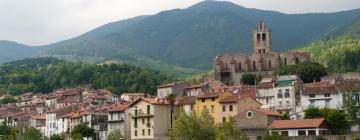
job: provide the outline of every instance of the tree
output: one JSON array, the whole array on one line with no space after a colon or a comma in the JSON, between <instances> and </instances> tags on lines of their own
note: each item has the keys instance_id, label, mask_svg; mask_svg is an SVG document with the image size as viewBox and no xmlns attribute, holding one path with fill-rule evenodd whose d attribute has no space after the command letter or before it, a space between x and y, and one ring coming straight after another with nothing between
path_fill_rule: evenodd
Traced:
<instances>
[{"instance_id":1,"label":"tree","mask_svg":"<svg viewBox=\"0 0 360 140\"><path fill-rule=\"evenodd\" d=\"M247 85L255 85L256 81L257 77L256 79L257 76L253 74L245 73L247 74L242 75L241 79L241 83Z\"/></svg>"},{"instance_id":2,"label":"tree","mask_svg":"<svg viewBox=\"0 0 360 140\"><path fill-rule=\"evenodd\" d=\"M51 140L65 140L64 136L60 134L55 134L51 136L50 139Z\"/></svg>"},{"instance_id":3,"label":"tree","mask_svg":"<svg viewBox=\"0 0 360 140\"><path fill-rule=\"evenodd\" d=\"M288 114L286 111L286 113L282 115L281 120L290 120L289 112Z\"/></svg>"},{"instance_id":4,"label":"tree","mask_svg":"<svg viewBox=\"0 0 360 140\"><path fill-rule=\"evenodd\" d=\"M169 102L170 106L170 125L172 129L173 121L173 116L174 108L175 100L177 96L178 95L174 93L170 93L166 98Z\"/></svg>"},{"instance_id":5,"label":"tree","mask_svg":"<svg viewBox=\"0 0 360 140\"><path fill-rule=\"evenodd\" d=\"M310 108L306 110L305 111L305 119L324 118L325 118L330 128L331 130L332 128L332 133L338 134L342 134L347 132L350 128L350 124L347 119L345 113L335 109L331 109L325 108L321 109L315 108Z\"/></svg>"},{"instance_id":6,"label":"tree","mask_svg":"<svg viewBox=\"0 0 360 140\"><path fill-rule=\"evenodd\" d=\"M360 117L359 119L358 115L360 112L360 107L356 101L354 97L354 93L353 95L351 91L348 87L345 87L344 98L344 109L346 112L346 117L350 124L360 126Z\"/></svg>"},{"instance_id":7,"label":"tree","mask_svg":"<svg viewBox=\"0 0 360 140\"><path fill-rule=\"evenodd\" d=\"M200 124L197 117L196 117L194 113L192 113L188 115L186 115L183 109L180 109L174 124L173 128L171 128L170 133L171 139L174 140L199 140L201 139L201 135L199 133L201 130Z\"/></svg>"},{"instance_id":8,"label":"tree","mask_svg":"<svg viewBox=\"0 0 360 140\"><path fill-rule=\"evenodd\" d=\"M5 104L12 103L16 103L17 101L15 98L11 97L7 97L5 98L0 100L0 104Z\"/></svg>"},{"instance_id":9,"label":"tree","mask_svg":"<svg viewBox=\"0 0 360 140\"><path fill-rule=\"evenodd\" d=\"M320 77L326 76L327 73L325 68L321 65L319 63L313 62L305 61L301 63L294 65L288 65L284 66L279 69L275 70L275 74L280 75L286 75L290 74L295 75L299 75L301 79L302 79L304 83L309 83L314 81L318 81L322 78Z\"/></svg>"},{"instance_id":10,"label":"tree","mask_svg":"<svg viewBox=\"0 0 360 140\"><path fill-rule=\"evenodd\" d=\"M274 133L271 135L266 135L263 140L283 140L284 138L280 135L278 133Z\"/></svg>"},{"instance_id":11,"label":"tree","mask_svg":"<svg viewBox=\"0 0 360 140\"><path fill-rule=\"evenodd\" d=\"M240 129L236 126L233 124L235 124L233 119L231 117L230 121L226 122L223 123L217 126L216 131L216 140L248 140L247 136L241 133Z\"/></svg>"},{"instance_id":12,"label":"tree","mask_svg":"<svg viewBox=\"0 0 360 140\"><path fill-rule=\"evenodd\" d=\"M115 129L111 131L110 132L107 137L107 140L123 140L124 138L124 137L121 132L120 129Z\"/></svg>"},{"instance_id":13,"label":"tree","mask_svg":"<svg viewBox=\"0 0 360 140\"><path fill-rule=\"evenodd\" d=\"M37 129L33 127L30 127L26 129L22 136L23 140L42 140L43 138L42 133Z\"/></svg>"},{"instance_id":14,"label":"tree","mask_svg":"<svg viewBox=\"0 0 360 140\"><path fill-rule=\"evenodd\" d=\"M81 124L76 126L75 126L71 132L71 135L74 140L79 135L81 135L83 137L91 137L95 135L95 130L92 128L90 128L86 125Z\"/></svg>"},{"instance_id":15,"label":"tree","mask_svg":"<svg viewBox=\"0 0 360 140\"><path fill-rule=\"evenodd\" d=\"M200 118L199 116L200 129L201 127L199 134L204 138L202 139L209 140L214 140L216 135L214 124L214 120L212 116L209 114L209 110L205 108L206 109L203 109Z\"/></svg>"},{"instance_id":16,"label":"tree","mask_svg":"<svg viewBox=\"0 0 360 140\"><path fill-rule=\"evenodd\" d=\"M19 132L18 129L13 127L7 126L5 122L4 121L2 125L0 125L0 134L2 137L1 136L0 140L16 140L16 134Z\"/></svg>"}]
</instances>

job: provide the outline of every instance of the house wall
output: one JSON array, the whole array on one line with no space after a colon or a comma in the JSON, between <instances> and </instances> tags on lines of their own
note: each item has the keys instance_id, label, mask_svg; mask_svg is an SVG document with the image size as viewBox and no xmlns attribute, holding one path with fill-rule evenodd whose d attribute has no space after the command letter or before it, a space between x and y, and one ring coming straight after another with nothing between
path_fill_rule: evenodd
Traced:
<instances>
[{"instance_id":1,"label":"house wall","mask_svg":"<svg viewBox=\"0 0 360 140\"><path fill-rule=\"evenodd\" d=\"M138 102L130 108L132 116L131 121L131 139L153 139L155 134L154 129L154 124L155 126L154 119L154 114L159 115L163 114L165 112L163 112L156 114L154 109L155 109L154 105L153 105L141 100L141 101ZM147 108L148 104L150 107L150 115L144 116L140 116L141 112L145 114L147 113ZM150 119L150 127L147 126L148 120L147 121L148 116ZM135 112L136 108L138 111L138 116L135 116ZM135 127L135 119L137 119L137 127ZM163 120L159 122L164 122L166 118L163 118ZM150 135L148 135L148 131L150 130ZM137 136L135 136L135 131L137 132ZM143 129L145 132L144 136L143 134ZM143 120L144 118L144 123L142 122Z\"/></svg>"},{"instance_id":2,"label":"house wall","mask_svg":"<svg viewBox=\"0 0 360 140\"><path fill-rule=\"evenodd\" d=\"M316 97L311 98L310 95L311 94L302 94L301 97L301 105L304 110L310 107L311 103L309 102L314 101L314 107L323 108L327 107L328 108L337 109L341 109L341 108L343 105L343 96L341 92L338 93L334 93L330 94L330 97L325 97L325 93L323 94L312 94ZM325 100L329 100L329 106L326 106L325 102L327 101Z\"/></svg>"}]
</instances>

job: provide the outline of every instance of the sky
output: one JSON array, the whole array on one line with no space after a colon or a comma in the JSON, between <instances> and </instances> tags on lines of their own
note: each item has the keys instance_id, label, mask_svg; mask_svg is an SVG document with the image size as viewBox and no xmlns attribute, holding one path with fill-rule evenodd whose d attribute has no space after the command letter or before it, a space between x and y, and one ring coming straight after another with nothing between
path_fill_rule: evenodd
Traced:
<instances>
[{"instance_id":1,"label":"sky","mask_svg":"<svg viewBox=\"0 0 360 140\"><path fill-rule=\"evenodd\" d=\"M29 45L44 45L75 37L104 24L141 15L152 15L164 10L168 10L178 8L185 8L202 1L200 0L0 0L0 40L6 40L13 41ZM250 8L255 8L265 10L272 10L290 14L297 13L311 13L334 12L360 8L360 0L227 0L242 6Z\"/></svg>"}]
</instances>

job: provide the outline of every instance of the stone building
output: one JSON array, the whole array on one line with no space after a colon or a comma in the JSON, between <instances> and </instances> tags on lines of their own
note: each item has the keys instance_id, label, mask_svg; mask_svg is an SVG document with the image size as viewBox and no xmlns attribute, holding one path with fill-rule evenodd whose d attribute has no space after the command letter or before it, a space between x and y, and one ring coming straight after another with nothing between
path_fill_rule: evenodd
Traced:
<instances>
[{"instance_id":1,"label":"stone building","mask_svg":"<svg viewBox=\"0 0 360 140\"><path fill-rule=\"evenodd\" d=\"M287 65L297 64L301 62L305 61L309 59L309 55L304 53L294 52L272 52L272 43L271 28L265 25L264 21L259 21L256 29L253 30L253 52L250 54L241 54L243 53L235 54L229 54L217 55L214 61L215 80L218 80L226 84L240 83L241 76L245 73L249 73L265 75L271 75L276 68Z\"/></svg>"}]
</instances>

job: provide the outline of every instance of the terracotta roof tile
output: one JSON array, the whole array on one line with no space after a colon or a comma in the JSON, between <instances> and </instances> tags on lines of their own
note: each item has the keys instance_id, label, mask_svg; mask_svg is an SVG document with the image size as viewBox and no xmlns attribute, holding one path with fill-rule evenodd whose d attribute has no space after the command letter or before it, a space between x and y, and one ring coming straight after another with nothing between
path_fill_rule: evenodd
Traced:
<instances>
[{"instance_id":1,"label":"terracotta roof tile","mask_svg":"<svg viewBox=\"0 0 360 140\"><path fill-rule=\"evenodd\" d=\"M321 81L323 82L318 82L306 84L304 84L303 89L302 95L303 94L314 94L331 93L337 93L336 85L334 84L330 84L330 83L326 81Z\"/></svg>"},{"instance_id":2,"label":"terracotta roof tile","mask_svg":"<svg viewBox=\"0 0 360 140\"><path fill-rule=\"evenodd\" d=\"M257 87L257 88L264 89L269 88L273 88L273 82L262 82L264 83L260 83Z\"/></svg>"},{"instance_id":3,"label":"terracotta roof tile","mask_svg":"<svg viewBox=\"0 0 360 140\"><path fill-rule=\"evenodd\" d=\"M130 104L123 104L119 103L115 103L113 104L109 107L108 112L120 112L124 111L128 108Z\"/></svg>"},{"instance_id":4,"label":"terracotta roof tile","mask_svg":"<svg viewBox=\"0 0 360 140\"><path fill-rule=\"evenodd\" d=\"M188 87L184 89L190 90L191 89L201 88L205 85L203 84L195 84L191 85Z\"/></svg>"},{"instance_id":5,"label":"terracotta roof tile","mask_svg":"<svg viewBox=\"0 0 360 140\"><path fill-rule=\"evenodd\" d=\"M254 108L250 108L250 109L263 114L265 115L272 116L282 116L282 115L276 112L266 110Z\"/></svg>"},{"instance_id":6,"label":"terracotta roof tile","mask_svg":"<svg viewBox=\"0 0 360 140\"><path fill-rule=\"evenodd\" d=\"M181 100L180 98L177 104L180 105L195 104L196 96L184 96Z\"/></svg>"},{"instance_id":7,"label":"terracotta roof tile","mask_svg":"<svg viewBox=\"0 0 360 140\"><path fill-rule=\"evenodd\" d=\"M206 93L198 96L195 98L210 98L217 97L222 93L218 92L208 92L210 93Z\"/></svg>"},{"instance_id":8,"label":"terracotta roof tile","mask_svg":"<svg viewBox=\"0 0 360 140\"><path fill-rule=\"evenodd\" d=\"M275 120L270 124L268 128L271 129L291 129L308 128L314 128L321 127L321 126L325 121L325 119L323 118L319 118L317 119L313 119L295 120Z\"/></svg>"}]
</instances>

